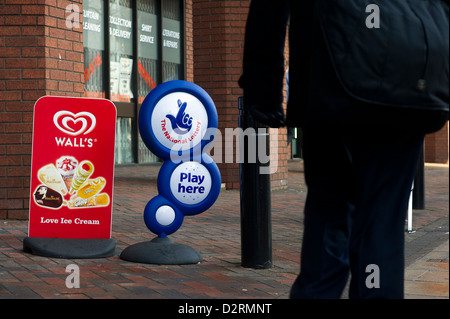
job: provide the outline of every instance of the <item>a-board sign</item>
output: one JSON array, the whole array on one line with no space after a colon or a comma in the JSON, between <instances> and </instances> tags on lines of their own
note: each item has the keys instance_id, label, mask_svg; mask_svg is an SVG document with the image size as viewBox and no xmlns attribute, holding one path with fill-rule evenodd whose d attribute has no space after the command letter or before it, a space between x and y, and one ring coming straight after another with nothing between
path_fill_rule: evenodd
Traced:
<instances>
[{"instance_id":1,"label":"a-board sign","mask_svg":"<svg viewBox=\"0 0 450 319\"><path fill-rule=\"evenodd\" d=\"M30 188L29 237L56 238L74 238L105 239L111 237L111 227L113 196L115 131L116 123L116 108L110 100L101 99L44 96L37 101L34 108L32 162Z\"/></svg>"},{"instance_id":2,"label":"a-board sign","mask_svg":"<svg viewBox=\"0 0 450 319\"><path fill-rule=\"evenodd\" d=\"M205 152L214 139L217 129L218 120L216 108L211 98L204 89L193 83L179 80L162 83L149 93L142 105L139 115L139 128L142 139L150 151L162 158L164 162L158 175L158 187L159 195L150 200L144 211L144 219L148 228L159 236L164 237L176 231L181 225L185 216L199 214L211 207L219 196L221 185L221 179L220 172L215 162Z\"/></svg>"}]
</instances>

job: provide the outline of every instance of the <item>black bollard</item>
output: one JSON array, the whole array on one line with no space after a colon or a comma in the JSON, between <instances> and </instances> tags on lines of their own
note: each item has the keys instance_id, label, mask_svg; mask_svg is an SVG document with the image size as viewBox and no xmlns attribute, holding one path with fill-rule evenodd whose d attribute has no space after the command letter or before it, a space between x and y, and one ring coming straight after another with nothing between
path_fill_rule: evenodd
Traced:
<instances>
[{"instance_id":1,"label":"black bollard","mask_svg":"<svg viewBox=\"0 0 450 319\"><path fill-rule=\"evenodd\" d=\"M263 269L272 267L272 243L271 220L271 193L269 167L271 162L262 163L258 155L258 148L264 141L266 156L270 156L270 142L268 129L256 122L250 115L243 104L243 99L241 96L238 101L239 107L239 127L244 131L248 128L252 129L256 135L256 139L248 134L244 134L244 160L240 162L240 184L241 216L241 242L242 266L248 268ZM263 133L257 128L264 128ZM256 151L256 154L249 154L249 149L252 153ZM249 147L249 143L257 144ZM256 162L253 161L256 156Z\"/></svg>"}]
</instances>

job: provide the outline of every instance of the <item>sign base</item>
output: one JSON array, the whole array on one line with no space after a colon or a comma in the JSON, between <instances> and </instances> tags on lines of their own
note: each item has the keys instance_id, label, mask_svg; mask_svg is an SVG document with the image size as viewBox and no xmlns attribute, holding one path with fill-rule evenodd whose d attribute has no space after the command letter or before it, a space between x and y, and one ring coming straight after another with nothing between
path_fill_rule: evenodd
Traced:
<instances>
[{"instance_id":1,"label":"sign base","mask_svg":"<svg viewBox=\"0 0 450 319\"><path fill-rule=\"evenodd\" d=\"M57 258L76 259L100 258L114 256L116 243L114 239L78 239L56 238L26 237L23 242L23 250L34 255Z\"/></svg>"},{"instance_id":2,"label":"sign base","mask_svg":"<svg viewBox=\"0 0 450 319\"><path fill-rule=\"evenodd\" d=\"M121 259L133 262L150 264L171 265L195 264L202 261L202 257L199 252L189 246L183 244L175 243L168 237L163 238L157 237L150 241L138 243L130 246L123 250L120 256Z\"/></svg>"}]
</instances>

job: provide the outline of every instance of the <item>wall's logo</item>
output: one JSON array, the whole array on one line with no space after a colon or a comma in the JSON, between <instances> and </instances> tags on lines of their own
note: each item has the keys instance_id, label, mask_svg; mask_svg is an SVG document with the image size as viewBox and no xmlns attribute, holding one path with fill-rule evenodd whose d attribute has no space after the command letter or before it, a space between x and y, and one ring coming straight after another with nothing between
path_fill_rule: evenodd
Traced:
<instances>
[{"instance_id":1,"label":"wall's logo","mask_svg":"<svg viewBox=\"0 0 450 319\"><path fill-rule=\"evenodd\" d=\"M177 133L183 135L187 133L191 130L192 126L192 122L193 118L187 113L186 112L187 103L186 102L182 102L178 98L178 105L179 109L177 114L175 118L172 114L167 114L166 117L170 120L172 127L173 130Z\"/></svg>"},{"instance_id":2,"label":"wall's logo","mask_svg":"<svg viewBox=\"0 0 450 319\"><path fill-rule=\"evenodd\" d=\"M94 115L88 112L80 112L76 114L68 111L60 111L54 114L53 121L57 128L64 133L74 136L80 135L81 134L85 135L91 132L95 128L96 124L96 119Z\"/></svg>"}]
</instances>

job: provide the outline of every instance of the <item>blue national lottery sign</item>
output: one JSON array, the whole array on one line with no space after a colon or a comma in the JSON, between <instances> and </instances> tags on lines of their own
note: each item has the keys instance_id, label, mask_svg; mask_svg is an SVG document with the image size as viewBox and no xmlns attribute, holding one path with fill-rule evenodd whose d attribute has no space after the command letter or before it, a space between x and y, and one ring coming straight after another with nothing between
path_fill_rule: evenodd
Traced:
<instances>
[{"instance_id":1,"label":"blue national lottery sign","mask_svg":"<svg viewBox=\"0 0 450 319\"><path fill-rule=\"evenodd\" d=\"M220 193L221 179L219 170L212 158L205 153L215 137L218 121L216 108L210 96L199 86L186 81L177 80L163 83L151 91L142 104L139 115L139 128L142 139L151 152L155 154L164 161L158 176L158 187L159 195L149 201L144 212L144 219L147 227L160 237L164 237L178 230L184 220L184 216L200 214L212 206Z\"/></svg>"}]
</instances>

